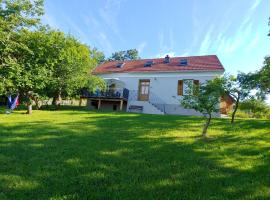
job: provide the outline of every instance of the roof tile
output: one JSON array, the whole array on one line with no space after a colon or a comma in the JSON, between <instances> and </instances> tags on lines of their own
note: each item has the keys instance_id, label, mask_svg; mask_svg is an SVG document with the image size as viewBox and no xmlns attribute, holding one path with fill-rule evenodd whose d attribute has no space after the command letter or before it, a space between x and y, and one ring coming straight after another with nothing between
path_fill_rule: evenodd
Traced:
<instances>
[{"instance_id":1,"label":"roof tile","mask_svg":"<svg viewBox=\"0 0 270 200\"><path fill-rule=\"evenodd\" d=\"M200 56L180 57L174 57L170 58L170 63L164 63L164 58L150 59L142 59L138 60L124 61L125 65L121 68L115 67L119 61L114 61L106 62L98 66L94 69L93 74L117 73L126 73L149 72L173 72L196 71L224 71L224 68L216 55L208 55L204 56ZM154 60L154 64L150 67L144 67L145 62L150 60ZM180 66L180 59L187 59L188 63L186 66Z\"/></svg>"}]
</instances>

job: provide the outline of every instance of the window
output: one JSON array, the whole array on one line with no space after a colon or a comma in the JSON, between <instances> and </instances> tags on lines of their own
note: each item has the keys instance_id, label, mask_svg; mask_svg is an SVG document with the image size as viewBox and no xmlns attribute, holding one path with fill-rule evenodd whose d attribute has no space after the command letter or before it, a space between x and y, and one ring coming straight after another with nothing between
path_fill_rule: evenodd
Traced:
<instances>
[{"instance_id":1,"label":"window","mask_svg":"<svg viewBox=\"0 0 270 200\"><path fill-rule=\"evenodd\" d=\"M189 95L193 94L193 80L189 79L190 80L184 80L183 83L183 95Z\"/></svg>"},{"instance_id":2,"label":"window","mask_svg":"<svg viewBox=\"0 0 270 200\"><path fill-rule=\"evenodd\" d=\"M144 65L144 67L151 67L154 63L151 59L150 61L146 61Z\"/></svg>"},{"instance_id":3,"label":"window","mask_svg":"<svg viewBox=\"0 0 270 200\"><path fill-rule=\"evenodd\" d=\"M117 69L118 68L122 68L123 67L125 63L120 63L122 62L116 64Z\"/></svg>"},{"instance_id":4,"label":"window","mask_svg":"<svg viewBox=\"0 0 270 200\"><path fill-rule=\"evenodd\" d=\"M144 81L146 82L141 82L141 94L148 94L149 92L149 88L150 82L148 81Z\"/></svg>"},{"instance_id":5,"label":"window","mask_svg":"<svg viewBox=\"0 0 270 200\"><path fill-rule=\"evenodd\" d=\"M193 89L194 85L198 86L199 84L199 80L187 79L184 80L178 80L178 87L177 91L178 95L182 96L183 95L196 95L194 94L198 91Z\"/></svg>"},{"instance_id":6,"label":"window","mask_svg":"<svg viewBox=\"0 0 270 200\"><path fill-rule=\"evenodd\" d=\"M178 80L178 92L177 90L178 95L182 96L183 94L183 80Z\"/></svg>"},{"instance_id":7,"label":"window","mask_svg":"<svg viewBox=\"0 0 270 200\"><path fill-rule=\"evenodd\" d=\"M188 63L187 59L180 59L180 66L187 66L188 64Z\"/></svg>"}]
</instances>

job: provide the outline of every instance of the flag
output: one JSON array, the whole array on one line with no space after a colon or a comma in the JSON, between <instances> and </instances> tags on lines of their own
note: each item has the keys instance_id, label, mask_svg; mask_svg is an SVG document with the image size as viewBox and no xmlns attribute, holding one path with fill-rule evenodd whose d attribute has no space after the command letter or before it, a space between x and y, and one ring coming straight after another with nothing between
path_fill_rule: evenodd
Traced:
<instances>
[{"instance_id":1,"label":"flag","mask_svg":"<svg viewBox=\"0 0 270 200\"><path fill-rule=\"evenodd\" d=\"M18 99L19 95L17 95L14 99L10 108L11 110L12 108L12 110L16 108L18 103Z\"/></svg>"}]
</instances>

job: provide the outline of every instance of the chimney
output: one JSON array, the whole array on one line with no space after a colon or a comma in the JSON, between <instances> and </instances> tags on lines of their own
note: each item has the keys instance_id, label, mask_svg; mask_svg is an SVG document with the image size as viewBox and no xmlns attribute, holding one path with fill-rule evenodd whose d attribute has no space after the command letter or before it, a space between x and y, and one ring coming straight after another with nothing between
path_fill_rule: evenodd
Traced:
<instances>
[{"instance_id":1,"label":"chimney","mask_svg":"<svg viewBox=\"0 0 270 200\"><path fill-rule=\"evenodd\" d=\"M170 59L169 55L166 55L164 59L164 63L170 63Z\"/></svg>"}]
</instances>

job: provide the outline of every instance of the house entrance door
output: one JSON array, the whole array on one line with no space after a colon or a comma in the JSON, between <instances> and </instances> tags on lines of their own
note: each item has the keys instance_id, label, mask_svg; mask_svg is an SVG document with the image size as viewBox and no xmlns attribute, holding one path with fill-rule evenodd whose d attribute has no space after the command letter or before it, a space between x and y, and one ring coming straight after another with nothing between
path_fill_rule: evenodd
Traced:
<instances>
[{"instance_id":1,"label":"house entrance door","mask_svg":"<svg viewBox=\"0 0 270 200\"><path fill-rule=\"evenodd\" d=\"M138 100L141 101L148 101L149 99L149 94L150 84L150 80L148 79L144 80L139 80L139 89Z\"/></svg>"}]
</instances>

